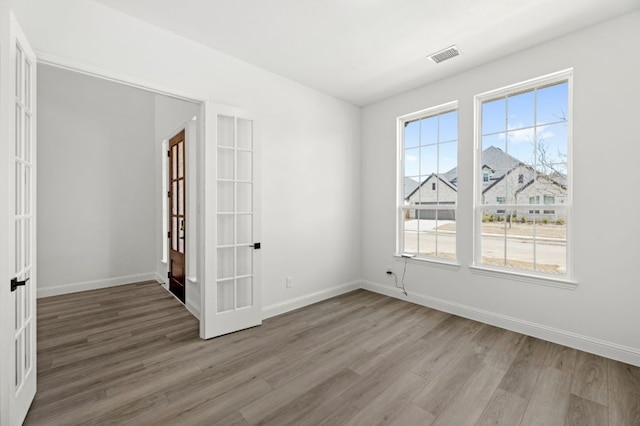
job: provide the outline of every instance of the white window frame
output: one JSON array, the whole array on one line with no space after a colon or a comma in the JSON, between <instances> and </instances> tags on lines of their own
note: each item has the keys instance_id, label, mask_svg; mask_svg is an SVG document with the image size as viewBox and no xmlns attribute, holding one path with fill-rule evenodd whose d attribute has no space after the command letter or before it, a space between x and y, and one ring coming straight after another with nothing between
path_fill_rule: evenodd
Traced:
<instances>
[{"instance_id":1,"label":"white window frame","mask_svg":"<svg viewBox=\"0 0 640 426\"><path fill-rule=\"evenodd\" d=\"M404 233L403 224L405 212L404 197L404 135L405 123L416 120L449 112L458 111L458 129L457 150L459 155L460 145L459 122L459 103L457 100L401 116L397 118L397 156L396 221L396 248L394 256L398 258L402 256L404 245ZM420 261L449 269L458 269L458 235L456 231L456 259L449 259L433 256L424 257L416 255L412 260ZM428 210L451 210L451 204L428 205ZM455 205L455 215L457 220L458 212L458 201ZM417 205L413 209L420 209ZM455 163L459 166L459 162Z\"/></svg>"},{"instance_id":2,"label":"white window frame","mask_svg":"<svg viewBox=\"0 0 640 426\"><path fill-rule=\"evenodd\" d=\"M574 289L577 283L574 278L573 263L573 167L572 131L573 123L573 68L561 71L479 94L474 96L474 190L474 251L473 262L470 268L472 272L493 277L508 278L531 283L570 289ZM519 92L557 83L568 81L567 120L567 177L568 189L566 201L562 206L552 206L565 210L567 219L566 274L554 274L537 271L522 270L510 267L489 265L482 263L481 258L482 254L481 249L482 215L487 205L482 203L482 166L481 162L482 144L482 110L483 102L493 98L512 95ZM505 205L500 208L528 208L525 204Z\"/></svg>"}]
</instances>

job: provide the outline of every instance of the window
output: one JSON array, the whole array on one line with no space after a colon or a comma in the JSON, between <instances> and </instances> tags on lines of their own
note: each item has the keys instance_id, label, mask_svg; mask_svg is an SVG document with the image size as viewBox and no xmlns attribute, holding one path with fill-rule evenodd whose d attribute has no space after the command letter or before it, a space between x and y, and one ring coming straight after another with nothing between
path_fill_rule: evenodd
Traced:
<instances>
[{"instance_id":1,"label":"window","mask_svg":"<svg viewBox=\"0 0 640 426\"><path fill-rule=\"evenodd\" d=\"M567 225L571 216L570 98L572 79L570 70L517 85L476 96L477 114L476 145L479 153L476 164L475 237L474 265L509 272L524 272L530 275L571 279L569 248L570 242L567 237ZM491 184L487 184L484 172L485 166L494 170ZM545 210L531 209L531 205L542 205ZM499 210L503 215L494 216Z\"/></svg>"},{"instance_id":2,"label":"window","mask_svg":"<svg viewBox=\"0 0 640 426\"><path fill-rule=\"evenodd\" d=\"M484 172L483 175L483 182L489 182L489 174L488 172Z\"/></svg>"},{"instance_id":3,"label":"window","mask_svg":"<svg viewBox=\"0 0 640 426\"><path fill-rule=\"evenodd\" d=\"M456 260L457 167L458 129L457 102L447 104L398 118L399 167L398 172L399 188L405 188L398 194L398 217L397 252L415 254L418 258Z\"/></svg>"}]
</instances>

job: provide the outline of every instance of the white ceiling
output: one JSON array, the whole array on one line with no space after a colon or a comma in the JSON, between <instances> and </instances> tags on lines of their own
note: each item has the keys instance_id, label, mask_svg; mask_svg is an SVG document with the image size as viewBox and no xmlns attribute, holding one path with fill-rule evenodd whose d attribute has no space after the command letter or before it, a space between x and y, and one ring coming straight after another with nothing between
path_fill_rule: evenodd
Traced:
<instances>
[{"instance_id":1,"label":"white ceiling","mask_svg":"<svg viewBox=\"0 0 640 426\"><path fill-rule=\"evenodd\" d=\"M640 0L269 0L96 0L105 5L321 91L357 105L364 105L431 82L585 27L640 8ZM440 64L432 63L426 56L456 43L462 55Z\"/></svg>"}]
</instances>

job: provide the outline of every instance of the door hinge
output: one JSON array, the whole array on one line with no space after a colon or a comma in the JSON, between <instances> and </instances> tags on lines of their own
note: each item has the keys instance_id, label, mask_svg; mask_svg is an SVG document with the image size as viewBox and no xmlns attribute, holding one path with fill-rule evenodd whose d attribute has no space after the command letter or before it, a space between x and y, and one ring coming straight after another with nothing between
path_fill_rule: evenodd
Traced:
<instances>
[{"instance_id":1,"label":"door hinge","mask_svg":"<svg viewBox=\"0 0 640 426\"><path fill-rule=\"evenodd\" d=\"M171 231L167 232L167 238L171 238L171 236L170 232Z\"/></svg>"},{"instance_id":2,"label":"door hinge","mask_svg":"<svg viewBox=\"0 0 640 426\"><path fill-rule=\"evenodd\" d=\"M167 154L168 159L170 156L170 152L168 149Z\"/></svg>"},{"instance_id":3,"label":"door hinge","mask_svg":"<svg viewBox=\"0 0 640 426\"><path fill-rule=\"evenodd\" d=\"M171 272L168 272L167 275L167 276L170 280L171 276Z\"/></svg>"},{"instance_id":4,"label":"door hinge","mask_svg":"<svg viewBox=\"0 0 640 426\"><path fill-rule=\"evenodd\" d=\"M16 291L16 289L20 286L25 286L27 282L28 282L30 278L26 278L25 280L19 281L16 276L16 278L11 279L11 292Z\"/></svg>"},{"instance_id":5,"label":"door hinge","mask_svg":"<svg viewBox=\"0 0 640 426\"><path fill-rule=\"evenodd\" d=\"M167 191L167 197L170 198L170 191Z\"/></svg>"},{"instance_id":6,"label":"door hinge","mask_svg":"<svg viewBox=\"0 0 640 426\"><path fill-rule=\"evenodd\" d=\"M257 250L261 248L261 243L259 242L255 243L250 247L252 247Z\"/></svg>"}]
</instances>

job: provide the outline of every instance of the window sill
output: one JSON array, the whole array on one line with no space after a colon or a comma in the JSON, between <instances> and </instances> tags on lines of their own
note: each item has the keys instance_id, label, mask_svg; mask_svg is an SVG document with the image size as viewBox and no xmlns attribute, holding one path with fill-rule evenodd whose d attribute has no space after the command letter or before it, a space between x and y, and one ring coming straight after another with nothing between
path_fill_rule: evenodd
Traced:
<instances>
[{"instance_id":1,"label":"window sill","mask_svg":"<svg viewBox=\"0 0 640 426\"><path fill-rule=\"evenodd\" d=\"M575 290L578 284L577 281L554 277L529 274L522 272L517 272L498 269L485 266L480 266L472 265L468 267L472 273L490 277L515 280L523 282L571 290Z\"/></svg>"},{"instance_id":2,"label":"window sill","mask_svg":"<svg viewBox=\"0 0 640 426\"><path fill-rule=\"evenodd\" d=\"M460 269L460 264L452 261L440 260L432 258L419 258L416 257L408 259L408 263L423 264L427 266L436 267L449 270L454 270L456 271ZM407 259L403 257L399 254L394 254L395 261L400 261L403 259Z\"/></svg>"}]
</instances>

